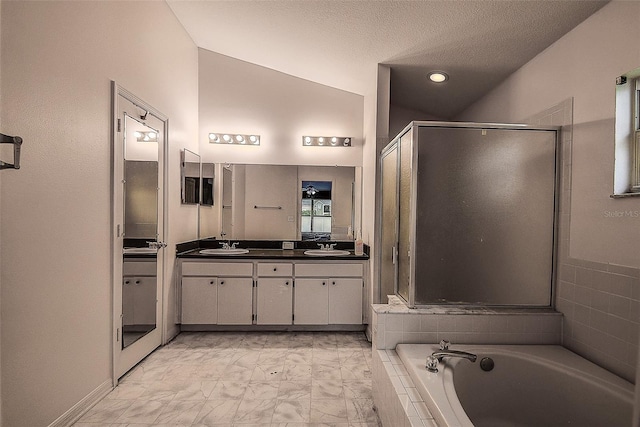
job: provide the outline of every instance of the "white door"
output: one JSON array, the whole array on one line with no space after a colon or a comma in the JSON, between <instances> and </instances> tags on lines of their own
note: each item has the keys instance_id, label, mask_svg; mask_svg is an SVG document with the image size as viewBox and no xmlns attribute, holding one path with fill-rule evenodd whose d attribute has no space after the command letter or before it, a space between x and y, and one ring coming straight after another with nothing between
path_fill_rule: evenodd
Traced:
<instances>
[{"instance_id":1,"label":"white door","mask_svg":"<svg viewBox=\"0 0 640 427\"><path fill-rule=\"evenodd\" d=\"M223 325L252 325L252 307L253 279L249 278L226 278L222 277L218 279L218 324Z\"/></svg>"},{"instance_id":2,"label":"white door","mask_svg":"<svg viewBox=\"0 0 640 427\"><path fill-rule=\"evenodd\" d=\"M362 324L363 284L363 280L359 278L341 278L339 279L329 279L329 324Z\"/></svg>"},{"instance_id":3,"label":"white door","mask_svg":"<svg viewBox=\"0 0 640 427\"><path fill-rule=\"evenodd\" d=\"M292 278L259 278L257 282L257 324L282 325L288 325L292 324Z\"/></svg>"},{"instance_id":4,"label":"white door","mask_svg":"<svg viewBox=\"0 0 640 427\"><path fill-rule=\"evenodd\" d=\"M216 324L218 319L218 288L217 290L218 279L211 277L182 277L182 313L181 320L182 324L195 324L199 325L208 324Z\"/></svg>"},{"instance_id":5,"label":"white door","mask_svg":"<svg viewBox=\"0 0 640 427\"><path fill-rule=\"evenodd\" d=\"M296 279L294 297L294 324L309 324L324 325L328 324L328 285L329 279L325 278L310 278L306 279Z\"/></svg>"},{"instance_id":6,"label":"white door","mask_svg":"<svg viewBox=\"0 0 640 427\"><path fill-rule=\"evenodd\" d=\"M113 328L113 379L115 385L118 379L161 344L163 319L162 306L163 293L164 239L164 220L165 158L167 143L167 118L113 82L113 174L112 178L113 304L114 321ZM151 272L148 277L123 279L123 263L125 259L146 265Z\"/></svg>"}]
</instances>

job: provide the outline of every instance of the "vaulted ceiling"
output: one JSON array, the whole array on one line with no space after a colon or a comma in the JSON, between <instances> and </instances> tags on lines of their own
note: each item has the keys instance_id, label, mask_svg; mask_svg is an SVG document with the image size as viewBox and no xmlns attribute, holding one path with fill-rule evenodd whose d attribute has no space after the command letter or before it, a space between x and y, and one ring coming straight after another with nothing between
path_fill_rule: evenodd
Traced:
<instances>
[{"instance_id":1,"label":"vaulted ceiling","mask_svg":"<svg viewBox=\"0 0 640 427\"><path fill-rule=\"evenodd\" d=\"M391 103L446 119L451 119L498 84L508 76L603 6L607 1L581 0L507 0L479 1L475 0L357 1L330 0L212 1L167 0L168 4L198 47L216 52L319 83L363 95L369 94L375 82L377 64L387 64L391 69ZM447 71L450 79L438 86L428 81L427 72L434 69Z\"/></svg>"}]
</instances>

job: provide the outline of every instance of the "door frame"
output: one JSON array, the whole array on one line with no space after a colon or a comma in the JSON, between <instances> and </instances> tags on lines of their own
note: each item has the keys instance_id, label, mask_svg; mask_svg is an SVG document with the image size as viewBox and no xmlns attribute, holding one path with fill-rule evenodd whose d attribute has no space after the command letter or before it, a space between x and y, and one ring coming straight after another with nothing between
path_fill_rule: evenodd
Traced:
<instances>
[{"instance_id":1,"label":"door frame","mask_svg":"<svg viewBox=\"0 0 640 427\"><path fill-rule=\"evenodd\" d=\"M167 195L168 183L168 144L169 124L168 117L132 93L121 86L115 81L111 81L112 109L111 154L111 267L111 326L111 354L112 382L114 387L118 384L119 378L126 372L120 372L118 364L122 352L121 345L122 336L120 316L116 316L116 307L122 305L122 292L115 291L122 288L123 267L122 256L123 201L117 196L121 193L117 187L122 185L122 178L124 173L123 163L115 156L123 150L119 146L121 139L118 127L119 111L119 97L122 97L151 114L157 119L163 122L163 138L160 154L162 158L162 163L158 171L163 175L159 182L162 186L161 190L162 202L159 206L162 211L162 219L159 225L158 241L164 241L168 233L168 199ZM167 252L161 247L157 255L157 293L158 297L157 306L156 333L152 332L138 340L143 346L153 339L159 337L159 346L165 341L166 330L165 293L165 265L167 261ZM131 350L122 357L134 366L151 352L139 349L132 345L126 348Z\"/></svg>"}]
</instances>

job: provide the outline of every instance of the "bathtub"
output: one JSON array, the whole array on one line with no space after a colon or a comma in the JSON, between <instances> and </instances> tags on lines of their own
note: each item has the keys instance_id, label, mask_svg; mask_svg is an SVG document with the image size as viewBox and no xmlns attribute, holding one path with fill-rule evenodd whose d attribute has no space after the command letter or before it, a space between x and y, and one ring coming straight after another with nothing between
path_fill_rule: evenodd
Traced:
<instances>
[{"instance_id":1,"label":"bathtub","mask_svg":"<svg viewBox=\"0 0 640 427\"><path fill-rule=\"evenodd\" d=\"M463 426L488 427L524 426L539 427L565 426L596 427L630 426L633 412L634 388L632 384L560 346L540 345L452 345L450 349L465 350L478 355L477 361L473 363L464 359L445 358L439 365L437 373L428 372L425 367L426 356L439 349L438 345L428 344L398 344L396 351L439 427ZM480 361L487 356L494 361L494 368L488 372L480 368Z\"/></svg>"}]
</instances>

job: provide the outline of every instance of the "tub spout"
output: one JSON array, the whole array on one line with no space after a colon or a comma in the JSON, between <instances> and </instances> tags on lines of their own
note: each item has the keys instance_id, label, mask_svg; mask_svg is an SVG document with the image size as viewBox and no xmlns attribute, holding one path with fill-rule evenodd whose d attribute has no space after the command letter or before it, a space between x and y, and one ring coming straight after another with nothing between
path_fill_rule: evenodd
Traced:
<instances>
[{"instance_id":1,"label":"tub spout","mask_svg":"<svg viewBox=\"0 0 640 427\"><path fill-rule=\"evenodd\" d=\"M466 359L474 363L477 359L477 355L465 351L453 350L449 350L449 341L443 340L440 343L440 350L432 353L433 354L427 357L426 367L428 371L433 372L438 372L437 366L445 357L462 358Z\"/></svg>"},{"instance_id":2,"label":"tub spout","mask_svg":"<svg viewBox=\"0 0 640 427\"><path fill-rule=\"evenodd\" d=\"M443 358L448 357L464 358L472 362L475 362L477 358L477 355L468 352L455 350L443 350L437 351L431 355L440 362L441 362Z\"/></svg>"}]
</instances>

